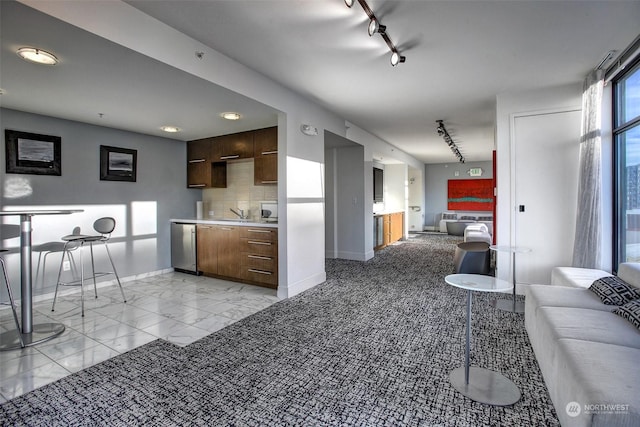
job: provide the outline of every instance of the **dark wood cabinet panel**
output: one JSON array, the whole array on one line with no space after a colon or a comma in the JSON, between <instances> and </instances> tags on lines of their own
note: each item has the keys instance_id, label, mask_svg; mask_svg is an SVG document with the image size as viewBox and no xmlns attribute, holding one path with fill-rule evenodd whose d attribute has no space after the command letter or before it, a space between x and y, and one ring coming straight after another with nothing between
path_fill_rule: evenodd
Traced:
<instances>
[{"instance_id":1,"label":"dark wood cabinet panel","mask_svg":"<svg viewBox=\"0 0 640 427\"><path fill-rule=\"evenodd\" d=\"M215 147L212 149L213 161L226 161L253 158L254 156L254 131L247 131L233 134L216 137L214 143Z\"/></svg>"},{"instance_id":2,"label":"dark wood cabinet panel","mask_svg":"<svg viewBox=\"0 0 640 427\"><path fill-rule=\"evenodd\" d=\"M240 246L243 279L249 282L265 286L276 288L278 283L278 258L277 235L277 229L269 228L260 228L242 227L241 231Z\"/></svg>"},{"instance_id":3,"label":"dark wood cabinet panel","mask_svg":"<svg viewBox=\"0 0 640 427\"><path fill-rule=\"evenodd\" d=\"M273 228L242 226L215 225L197 225L197 245L198 269L207 275L229 279L273 288L277 287L278 280L277 229Z\"/></svg>"},{"instance_id":4,"label":"dark wood cabinet panel","mask_svg":"<svg viewBox=\"0 0 640 427\"><path fill-rule=\"evenodd\" d=\"M198 225L196 228L197 232L196 236L197 258L197 265L199 270L206 274L218 275L218 246L215 237L215 227L207 225Z\"/></svg>"},{"instance_id":5,"label":"dark wood cabinet panel","mask_svg":"<svg viewBox=\"0 0 640 427\"><path fill-rule=\"evenodd\" d=\"M278 149L277 127L261 129L255 131L254 138L255 159L254 162L254 185L277 184L278 179L277 168Z\"/></svg>"},{"instance_id":6,"label":"dark wood cabinet panel","mask_svg":"<svg viewBox=\"0 0 640 427\"><path fill-rule=\"evenodd\" d=\"M207 138L203 139L190 141L187 144L187 188L209 188L211 185L211 165L210 150L212 138Z\"/></svg>"},{"instance_id":7,"label":"dark wood cabinet panel","mask_svg":"<svg viewBox=\"0 0 640 427\"><path fill-rule=\"evenodd\" d=\"M215 231L215 237L217 241L218 247L217 261L218 265L218 275L234 278L241 278L240 269L239 232L239 228L230 226L216 226Z\"/></svg>"}]
</instances>

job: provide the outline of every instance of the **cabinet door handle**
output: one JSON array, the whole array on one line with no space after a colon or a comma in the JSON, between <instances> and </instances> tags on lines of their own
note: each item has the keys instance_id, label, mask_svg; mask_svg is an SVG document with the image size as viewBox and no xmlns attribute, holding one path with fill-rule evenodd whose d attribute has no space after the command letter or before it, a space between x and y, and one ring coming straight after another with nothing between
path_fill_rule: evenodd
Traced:
<instances>
[{"instance_id":1,"label":"cabinet door handle","mask_svg":"<svg viewBox=\"0 0 640 427\"><path fill-rule=\"evenodd\" d=\"M246 231L250 232L261 233L270 233L272 232L268 230L254 229L249 229Z\"/></svg>"},{"instance_id":2,"label":"cabinet door handle","mask_svg":"<svg viewBox=\"0 0 640 427\"><path fill-rule=\"evenodd\" d=\"M261 182L261 183L266 184L273 184L279 182L275 180L264 180L262 181Z\"/></svg>"},{"instance_id":3,"label":"cabinet door handle","mask_svg":"<svg viewBox=\"0 0 640 427\"><path fill-rule=\"evenodd\" d=\"M258 274L271 275L274 273L266 271L254 269L248 269L249 272L258 273Z\"/></svg>"},{"instance_id":4,"label":"cabinet door handle","mask_svg":"<svg viewBox=\"0 0 640 427\"><path fill-rule=\"evenodd\" d=\"M254 255L247 255L248 258L264 260L272 260L272 258L270 257Z\"/></svg>"},{"instance_id":5,"label":"cabinet door handle","mask_svg":"<svg viewBox=\"0 0 640 427\"><path fill-rule=\"evenodd\" d=\"M260 154L265 155L269 155L276 154L279 152L276 150L274 151L264 151Z\"/></svg>"},{"instance_id":6,"label":"cabinet door handle","mask_svg":"<svg viewBox=\"0 0 640 427\"><path fill-rule=\"evenodd\" d=\"M207 185L205 184L189 184L188 187L204 187Z\"/></svg>"},{"instance_id":7,"label":"cabinet door handle","mask_svg":"<svg viewBox=\"0 0 640 427\"><path fill-rule=\"evenodd\" d=\"M269 242L252 241L248 241L248 244L265 245L271 246L272 244Z\"/></svg>"},{"instance_id":8,"label":"cabinet door handle","mask_svg":"<svg viewBox=\"0 0 640 427\"><path fill-rule=\"evenodd\" d=\"M233 228L224 227L220 227L221 230L229 231L233 231Z\"/></svg>"},{"instance_id":9,"label":"cabinet door handle","mask_svg":"<svg viewBox=\"0 0 640 427\"><path fill-rule=\"evenodd\" d=\"M195 163L198 163L205 162L205 159L196 159L192 160L190 160L187 162L191 164Z\"/></svg>"},{"instance_id":10,"label":"cabinet door handle","mask_svg":"<svg viewBox=\"0 0 640 427\"><path fill-rule=\"evenodd\" d=\"M225 156L221 156L220 158L221 160L232 159L238 158L241 156L239 155L229 155Z\"/></svg>"}]
</instances>

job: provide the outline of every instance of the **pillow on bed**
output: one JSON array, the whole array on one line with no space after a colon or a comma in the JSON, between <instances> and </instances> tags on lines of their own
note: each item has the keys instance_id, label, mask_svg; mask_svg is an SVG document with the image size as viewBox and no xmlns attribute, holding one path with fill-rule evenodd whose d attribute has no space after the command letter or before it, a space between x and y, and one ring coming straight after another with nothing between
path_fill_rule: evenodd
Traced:
<instances>
[{"instance_id":1,"label":"pillow on bed","mask_svg":"<svg viewBox=\"0 0 640 427\"><path fill-rule=\"evenodd\" d=\"M443 213L442 215L442 219L445 220L456 220L457 218L457 214L455 213Z\"/></svg>"},{"instance_id":2,"label":"pillow on bed","mask_svg":"<svg viewBox=\"0 0 640 427\"><path fill-rule=\"evenodd\" d=\"M616 276L609 276L595 280L589 289L597 295L598 295L604 304L620 306L628 302L636 299L640 299L640 290L628 284L618 277Z\"/></svg>"},{"instance_id":3,"label":"pillow on bed","mask_svg":"<svg viewBox=\"0 0 640 427\"><path fill-rule=\"evenodd\" d=\"M640 299L636 299L621 306L615 309L613 312L629 321L640 330Z\"/></svg>"}]
</instances>

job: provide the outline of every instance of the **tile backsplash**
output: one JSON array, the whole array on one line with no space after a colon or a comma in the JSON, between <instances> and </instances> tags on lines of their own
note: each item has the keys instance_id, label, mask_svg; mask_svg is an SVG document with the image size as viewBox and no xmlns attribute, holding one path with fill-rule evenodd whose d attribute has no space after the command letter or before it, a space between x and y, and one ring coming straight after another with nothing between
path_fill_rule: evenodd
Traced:
<instances>
[{"instance_id":1,"label":"tile backsplash","mask_svg":"<svg viewBox=\"0 0 640 427\"><path fill-rule=\"evenodd\" d=\"M227 165L227 188L214 188L204 189L202 195L204 206L204 214L205 218L236 218L238 217L230 211L231 207L235 210L242 209L246 213L248 209L251 220L260 221L260 201L277 201L277 185L254 185L254 161L252 159L244 161L229 162Z\"/></svg>"}]
</instances>

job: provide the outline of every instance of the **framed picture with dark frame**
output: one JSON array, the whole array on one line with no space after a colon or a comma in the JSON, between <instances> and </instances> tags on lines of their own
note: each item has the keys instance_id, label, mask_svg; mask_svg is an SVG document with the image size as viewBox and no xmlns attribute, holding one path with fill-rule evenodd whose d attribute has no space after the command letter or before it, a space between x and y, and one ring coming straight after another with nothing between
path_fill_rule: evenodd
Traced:
<instances>
[{"instance_id":1,"label":"framed picture with dark frame","mask_svg":"<svg viewBox=\"0 0 640 427\"><path fill-rule=\"evenodd\" d=\"M5 132L6 166L6 173L21 174L52 175L57 176L61 176L61 137L24 132L6 129Z\"/></svg>"},{"instance_id":2,"label":"framed picture with dark frame","mask_svg":"<svg viewBox=\"0 0 640 427\"><path fill-rule=\"evenodd\" d=\"M115 181L121 181L136 182L137 156L137 150L100 145L100 180Z\"/></svg>"}]
</instances>

